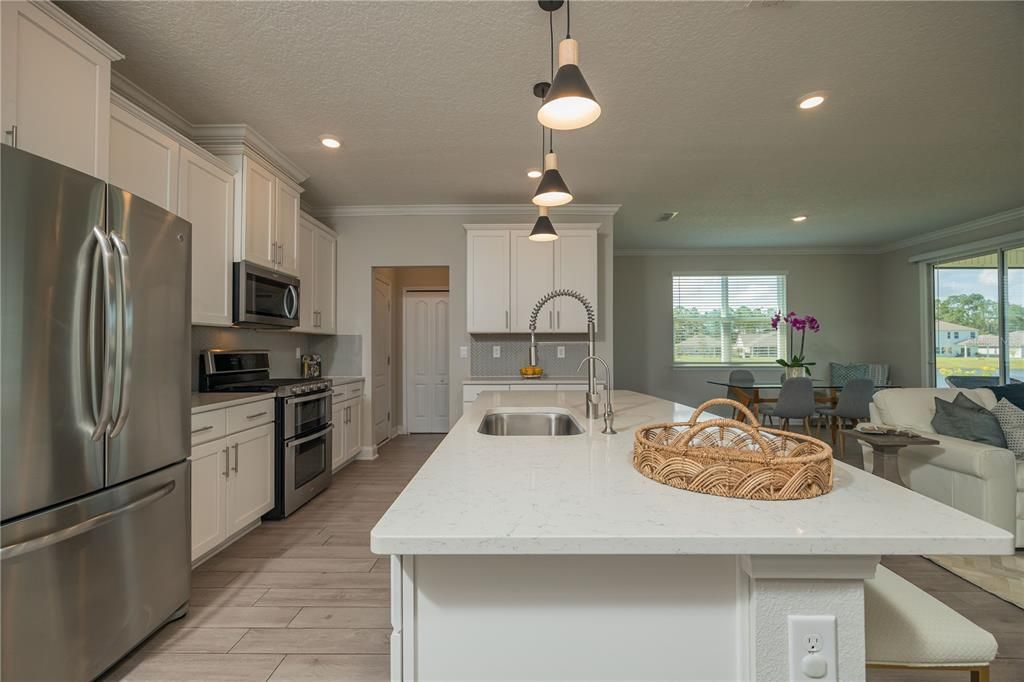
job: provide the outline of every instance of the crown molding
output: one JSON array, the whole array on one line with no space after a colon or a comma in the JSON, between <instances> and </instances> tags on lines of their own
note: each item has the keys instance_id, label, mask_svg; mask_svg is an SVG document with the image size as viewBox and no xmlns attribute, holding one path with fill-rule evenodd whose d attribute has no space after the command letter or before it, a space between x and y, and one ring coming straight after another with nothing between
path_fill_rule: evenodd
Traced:
<instances>
[{"instance_id":1,"label":"crown molding","mask_svg":"<svg viewBox=\"0 0 1024 682\"><path fill-rule=\"evenodd\" d=\"M883 253L895 251L932 242L941 239L988 227L995 226L1015 220L1024 219L1024 206L1023 206L933 231L920 235L889 243L881 247L879 251Z\"/></svg>"},{"instance_id":2,"label":"crown molding","mask_svg":"<svg viewBox=\"0 0 1024 682\"><path fill-rule=\"evenodd\" d=\"M379 216L420 216L435 215L454 216L477 215L536 215L537 207L531 204L418 204L412 205L321 206L312 211L313 215L323 218ZM621 206L617 204L572 204L551 209L551 215L563 215L614 216Z\"/></svg>"},{"instance_id":3,"label":"crown molding","mask_svg":"<svg viewBox=\"0 0 1024 682\"><path fill-rule=\"evenodd\" d=\"M707 248L645 249L618 249L614 251L614 257L669 257L692 256L779 256L846 255L876 255L881 252L876 247L766 247L764 248Z\"/></svg>"},{"instance_id":4,"label":"crown molding","mask_svg":"<svg viewBox=\"0 0 1024 682\"><path fill-rule=\"evenodd\" d=\"M197 142L215 154L224 155L247 153L255 155L288 177L297 185L309 178L309 174L289 159L254 129L246 124L194 124L192 138Z\"/></svg>"},{"instance_id":5,"label":"crown molding","mask_svg":"<svg viewBox=\"0 0 1024 682\"><path fill-rule=\"evenodd\" d=\"M111 90L125 100L131 103L151 117L187 137L191 137L193 126L190 122L117 71L111 69Z\"/></svg>"},{"instance_id":6,"label":"crown molding","mask_svg":"<svg viewBox=\"0 0 1024 682\"><path fill-rule=\"evenodd\" d=\"M44 13L78 38L100 53L112 62L123 60L126 56L91 32L52 2L48 0L32 0L32 6Z\"/></svg>"}]
</instances>

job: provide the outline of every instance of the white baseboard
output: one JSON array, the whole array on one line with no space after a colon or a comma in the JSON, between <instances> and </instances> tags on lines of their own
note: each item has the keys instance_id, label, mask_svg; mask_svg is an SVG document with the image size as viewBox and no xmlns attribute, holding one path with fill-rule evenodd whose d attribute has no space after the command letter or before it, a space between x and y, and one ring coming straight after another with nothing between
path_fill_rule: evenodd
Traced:
<instances>
[{"instance_id":1,"label":"white baseboard","mask_svg":"<svg viewBox=\"0 0 1024 682\"><path fill-rule=\"evenodd\" d=\"M399 424L396 428L394 433L392 436L393 438L399 435L407 435L408 432L404 424Z\"/></svg>"},{"instance_id":2,"label":"white baseboard","mask_svg":"<svg viewBox=\"0 0 1024 682\"><path fill-rule=\"evenodd\" d=\"M362 460L375 460L378 456L377 448L374 446L364 446L358 455L356 455L355 459Z\"/></svg>"}]
</instances>

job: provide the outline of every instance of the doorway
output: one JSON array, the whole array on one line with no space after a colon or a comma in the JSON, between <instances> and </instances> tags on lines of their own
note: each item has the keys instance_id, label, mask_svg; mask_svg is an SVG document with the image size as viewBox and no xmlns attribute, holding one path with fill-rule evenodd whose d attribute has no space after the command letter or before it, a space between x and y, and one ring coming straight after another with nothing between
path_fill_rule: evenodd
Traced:
<instances>
[{"instance_id":1,"label":"doorway","mask_svg":"<svg viewBox=\"0 0 1024 682\"><path fill-rule=\"evenodd\" d=\"M442 290L406 289L403 293L403 314L404 418L408 433L446 433L449 425L449 293L447 289Z\"/></svg>"}]
</instances>

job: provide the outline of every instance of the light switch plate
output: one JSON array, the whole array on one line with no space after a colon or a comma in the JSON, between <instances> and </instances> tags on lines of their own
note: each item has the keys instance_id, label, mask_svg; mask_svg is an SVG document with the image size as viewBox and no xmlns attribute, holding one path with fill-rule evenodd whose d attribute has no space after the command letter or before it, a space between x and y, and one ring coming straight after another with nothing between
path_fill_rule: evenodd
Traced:
<instances>
[{"instance_id":1,"label":"light switch plate","mask_svg":"<svg viewBox=\"0 0 1024 682\"><path fill-rule=\"evenodd\" d=\"M501 346L499 345L493 345L492 348L492 357L495 358L500 358L501 356Z\"/></svg>"},{"instance_id":2,"label":"light switch plate","mask_svg":"<svg viewBox=\"0 0 1024 682\"><path fill-rule=\"evenodd\" d=\"M557 358L561 359L566 357L565 356L565 346L561 345L560 345L556 347L557 354Z\"/></svg>"},{"instance_id":3,"label":"light switch plate","mask_svg":"<svg viewBox=\"0 0 1024 682\"><path fill-rule=\"evenodd\" d=\"M296 347L295 350L295 359L300 360L301 360L302 352L300 347Z\"/></svg>"},{"instance_id":4,"label":"light switch plate","mask_svg":"<svg viewBox=\"0 0 1024 682\"><path fill-rule=\"evenodd\" d=\"M463 359L468 358L468 347L466 346L460 346L459 349L459 357Z\"/></svg>"},{"instance_id":5,"label":"light switch plate","mask_svg":"<svg viewBox=\"0 0 1024 682\"><path fill-rule=\"evenodd\" d=\"M789 639L789 680L796 681L836 682L838 678L837 673L837 650L836 619L835 615L788 615Z\"/></svg>"}]
</instances>

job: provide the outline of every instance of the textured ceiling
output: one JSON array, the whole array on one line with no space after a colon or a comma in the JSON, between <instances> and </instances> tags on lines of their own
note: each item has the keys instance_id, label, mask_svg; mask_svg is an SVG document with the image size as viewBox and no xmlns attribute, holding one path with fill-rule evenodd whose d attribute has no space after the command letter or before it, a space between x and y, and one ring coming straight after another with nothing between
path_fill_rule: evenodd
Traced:
<instances>
[{"instance_id":1,"label":"textured ceiling","mask_svg":"<svg viewBox=\"0 0 1024 682\"><path fill-rule=\"evenodd\" d=\"M617 247L876 245L1024 205L1024 3L953 2L919 3L785 3L573 2L573 35L581 41L581 65L604 110L594 126L554 136L564 176L580 202L623 204L615 223ZM547 18L532 2L387 2L62 2L62 7L128 56L116 69L194 123L249 123L309 173L305 200L315 205L527 203L534 187L523 171L540 160L540 137L530 85L548 76ZM821 89L832 92L826 106L804 113L793 106L798 95ZM317 143L322 132L341 136L343 148L333 154ZM658 214L679 210L674 222L656 223ZM811 219L797 226L788 218L803 212Z\"/></svg>"}]
</instances>

